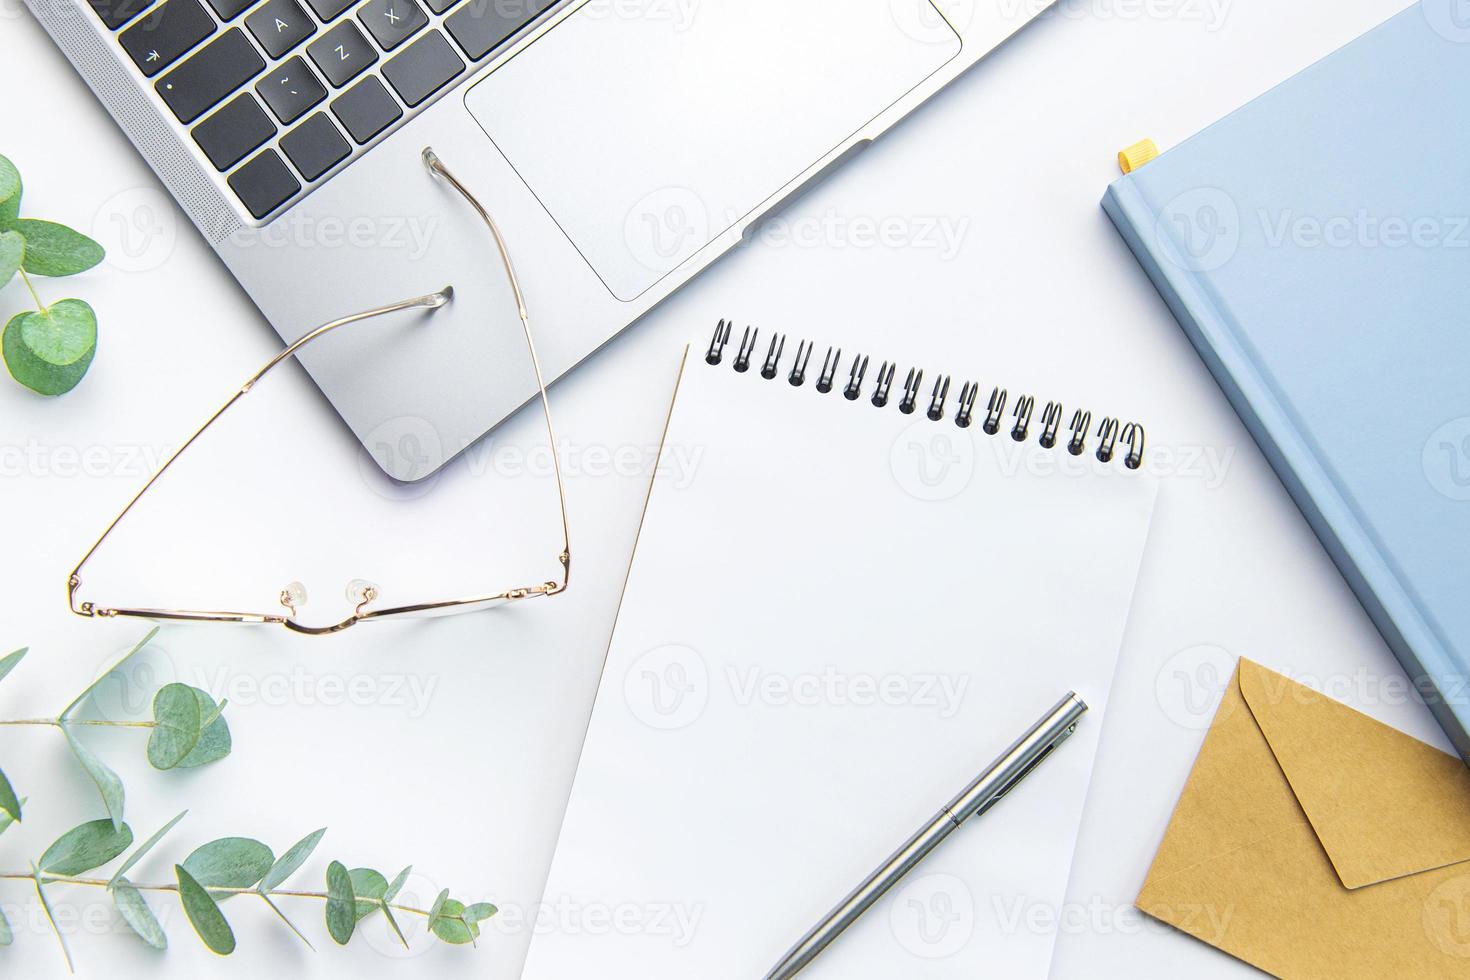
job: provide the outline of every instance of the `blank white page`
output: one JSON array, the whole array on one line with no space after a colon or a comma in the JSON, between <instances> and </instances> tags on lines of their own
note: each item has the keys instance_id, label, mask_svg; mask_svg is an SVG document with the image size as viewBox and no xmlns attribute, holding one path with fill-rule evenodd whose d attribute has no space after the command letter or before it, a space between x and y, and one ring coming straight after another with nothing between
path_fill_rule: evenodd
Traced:
<instances>
[{"instance_id":1,"label":"blank white page","mask_svg":"<svg viewBox=\"0 0 1470 980\"><path fill-rule=\"evenodd\" d=\"M1037 423L1025 444L953 424L953 392L945 420L924 419L929 387L915 415L898 411L898 391L885 409L860 400L814 390L815 362L803 387L732 370L692 354L686 360L664 442L664 458L681 460L655 477L524 976L526 980L759 978L817 920L1063 695L1074 688L1091 707L1075 735L994 809L963 827L812 964L804 978L1045 977L1095 751L1155 496L1155 483L1142 473L1036 445Z\"/></svg>"}]
</instances>

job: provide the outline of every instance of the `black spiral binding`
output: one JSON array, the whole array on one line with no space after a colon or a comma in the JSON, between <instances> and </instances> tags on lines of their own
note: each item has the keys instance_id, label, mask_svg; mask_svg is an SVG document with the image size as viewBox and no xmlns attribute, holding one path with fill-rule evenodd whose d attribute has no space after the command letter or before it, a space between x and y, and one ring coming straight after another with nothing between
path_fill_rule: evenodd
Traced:
<instances>
[{"instance_id":1,"label":"black spiral binding","mask_svg":"<svg viewBox=\"0 0 1470 980\"><path fill-rule=\"evenodd\" d=\"M997 435L1005 426L1008 437L1017 442L1027 441L1036 426L1035 398L1025 394L1014 400L1008 427L1004 423L1009 396L1006 388L994 387L977 422L986 435ZM1094 457L1105 464L1114 460L1120 443L1126 448L1122 461L1129 470L1141 468L1145 449L1145 430L1140 424L1105 416L1096 427ZM945 420L952 379L944 374L934 380L924 403L924 371L910 368L897 394L899 411L904 414L922 413L932 422ZM1093 432L1091 411L1075 410L1066 426L1065 451L1075 457L1088 451L1088 438ZM1040 413L1038 443L1049 450L1059 445L1065 416L1061 402L1048 401ZM965 381L961 386L952 419L955 425L964 429L976 424L976 407L981 391L977 382ZM850 401L860 401L870 365L868 355L854 355L840 387L842 397ZM837 389L843 356L841 348L828 347L813 387L823 395ZM885 359L874 374L870 404L883 409L893 397L897 366ZM758 374L770 381L779 376L787 336L779 333L769 340ZM810 341L800 340L786 380L793 387L805 385L814 348ZM709 365L721 365L732 336L733 321L720 320L704 358ZM742 333L732 365L737 372L749 372L757 349L758 330L747 327Z\"/></svg>"}]
</instances>

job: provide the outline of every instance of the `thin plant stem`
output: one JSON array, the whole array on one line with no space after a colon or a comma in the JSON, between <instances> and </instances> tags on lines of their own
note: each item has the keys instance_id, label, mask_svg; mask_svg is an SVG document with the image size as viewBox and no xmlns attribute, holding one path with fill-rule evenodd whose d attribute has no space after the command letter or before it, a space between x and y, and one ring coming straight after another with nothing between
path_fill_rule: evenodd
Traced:
<instances>
[{"instance_id":1,"label":"thin plant stem","mask_svg":"<svg viewBox=\"0 0 1470 980\"><path fill-rule=\"evenodd\" d=\"M78 720L68 719L63 723L62 719L49 718L30 719L0 720L0 726L7 725L31 725L60 727L65 726L89 726L139 728L156 728L156 722L150 721L116 721L101 719L84 719Z\"/></svg>"},{"instance_id":2,"label":"thin plant stem","mask_svg":"<svg viewBox=\"0 0 1470 980\"><path fill-rule=\"evenodd\" d=\"M0 872L0 880L35 880L38 884L47 883L70 884L105 888L109 883L108 879L68 875L49 872ZM269 897L285 897L325 900L329 897L326 892L274 889L264 893ZM261 894L256 887L205 886L208 892L223 895ZM178 884L143 884L130 882L138 891L165 892L178 892ZM393 910L428 918L429 910L393 903L385 903ZM362 897L361 901L382 905L381 901Z\"/></svg>"},{"instance_id":3,"label":"thin plant stem","mask_svg":"<svg viewBox=\"0 0 1470 980\"><path fill-rule=\"evenodd\" d=\"M35 290L33 284L23 268L19 268L18 271L39 311L43 314L47 312L45 307Z\"/></svg>"}]
</instances>

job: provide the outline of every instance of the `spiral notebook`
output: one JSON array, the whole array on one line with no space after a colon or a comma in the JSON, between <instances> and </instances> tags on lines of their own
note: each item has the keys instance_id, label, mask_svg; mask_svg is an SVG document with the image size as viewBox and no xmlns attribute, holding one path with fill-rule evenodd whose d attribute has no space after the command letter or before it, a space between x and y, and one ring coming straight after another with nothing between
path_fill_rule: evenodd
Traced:
<instances>
[{"instance_id":1,"label":"spiral notebook","mask_svg":"<svg viewBox=\"0 0 1470 980\"><path fill-rule=\"evenodd\" d=\"M1154 500L1141 427L975 383L826 349L820 361L808 342L747 332L737 346L724 323L707 349L685 356L663 442L660 469L654 478L525 971L525 980L758 978L840 898L1069 689L1092 706L1074 739L998 806L957 834L824 953L803 977L1045 977L1091 770Z\"/></svg>"}]
</instances>

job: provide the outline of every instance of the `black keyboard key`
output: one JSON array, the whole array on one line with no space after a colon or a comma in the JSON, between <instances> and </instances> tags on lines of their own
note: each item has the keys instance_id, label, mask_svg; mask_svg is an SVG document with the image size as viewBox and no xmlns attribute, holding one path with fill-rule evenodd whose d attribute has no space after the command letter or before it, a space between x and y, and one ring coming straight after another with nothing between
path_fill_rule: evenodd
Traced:
<instances>
[{"instance_id":1,"label":"black keyboard key","mask_svg":"<svg viewBox=\"0 0 1470 980\"><path fill-rule=\"evenodd\" d=\"M116 30L151 4L152 0L89 0L89 4L109 30Z\"/></svg>"},{"instance_id":2,"label":"black keyboard key","mask_svg":"<svg viewBox=\"0 0 1470 980\"><path fill-rule=\"evenodd\" d=\"M250 152L274 136L276 127L250 94L245 93L233 100L193 129L192 136L218 170L224 172Z\"/></svg>"},{"instance_id":3,"label":"black keyboard key","mask_svg":"<svg viewBox=\"0 0 1470 980\"><path fill-rule=\"evenodd\" d=\"M377 52L352 22L348 21L336 26L307 46L308 55L334 87L342 87L378 60Z\"/></svg>"},{"instance_id":4,"label":"black keyboard key","mask_svg":"<svg viewBox=\"0 0 1470 980\"><path fill-rule=\"evenodd\" d=\"M331 21L340 15L357 0L307 0L319 19L324 23Z\"/></svg>"},{"instance_id":5,"label":"black keyboard key","mask_svg":"<svg viewBox=\"0 0 1470 980\"><path fill-rule=\"evenodd\" d=\"M325 99L327 90L317 79L300 56L296 56L279 65L260 80L255 87L257 92L283 124L290 124L302 116L310 109Z\"/></svg>"},{"instance_id":6,"label":"black keyboard key","mask_svg":"<svg viewBox=\"0 0 1470 980\"><path fill-rule=\"evenodd\" d=\"M301 186L289 169L274 150L267 150L246 164L229 177L228 183L255 218L263 218L288 200L298 192Z\"/></svg>"},{"instance_id":7,"label":"black keyboard key","mask_svg":"<svg viewBox=\"0 0 1470 980\"><path fill-rule=\"evenodd\" d=\"M331 103L331 109L356 142L363 145L402 116L402 110L377 78L369 76Z\"/></svg>"},{"instance_id":8,"label":"black keyboard key","mask_svg":"<svg viewBox=\"0 0 1470 980\"><path fill-rule=\"evenodd\" d=\"M370 0L359 9L358 18L374 37L385 51L392 51L429 22L427 17L414 0Z\"/></svg>"},{"instance_id":9,"label":"black keyboard key","mask_svg":"<svg viewBox=\"0 0 1470 980\"><path fill-rule=\"evenodd\" d=\"M216 30L215 22L197 0L168 0L119 36L119 41L146 77L153 77Z\"/></svg>"},{"instance_id":10,"label":"black keyboard key","mask_svg":"<svg viewBox=\"0 0 1470 980\"><path fill-rule=\"evenodd\" d=\"M428 7L436 14L441 14L461 0L424 0ZM535 2L535 0L515 0L515 2L523 5L527 2Z\"/></svg>"},{"instance_id":11,"label":"black keyboard key","mask_svg":"<svg viewBox=\"0 0 1470 980\"><path fill-rule=\"evenodd\" d=\"M418 105L464 71L465 65L441 33L432 31L412 44L401 53L385 63L381 72L410 108Z\"/></svg>"},{"instance_id":12,"label":"black keyboard key","mask_svg":"<svg viewBox=\"0 0 1470 980\"><path fill-rule=\"evenodd\" d=\"M280 147L306 180L315 180L349 155L350 146L327 115L319 112L312 116L294 130L281 138Z\"/></svg>"},{"instance_id":13,"label":"black keyboard key","mask_svg":"<svg viewBox=\"0 0 1470 980\"><path fill-rule=\"evenodd\" d=\"M445 27L471 60L480 60L550 5L555 0L518 0L508 4L500 0L470 0L470 2L453 13L445 20Z\"/></svg>"},{"instance_id":14,"label":"black keyboard key","mask_svg":"<svg viewBox=\"0 0 1470 980\"><path fill-rule=\"evenodd\" d=\"M245 24L272 59L277 59L315 33L316 25L295 0L268 0L246 17Z\"/></svg>"},{"instance_id":15,"label":"black keyboard key","mask_svg":"<svg viewBox=\"0 0 1470 980\"><path fill-rule=\"evenodd\" d=\"M208 0L211 6L222 21L227 21L233 19L251 6L257 0Z\"/></svg>"},{"instance_id":16,"label":"black keyboard key","mask_svg":"<svg viewBox=\"0 0 1470 980\"><path fill-rule=\"evenodd\" d=\"M239 28L233 28L187 59L155 83L155 89L181 122L189 123L249 81L265 67L265 63Z\"/></svg>"}]
</instances>

